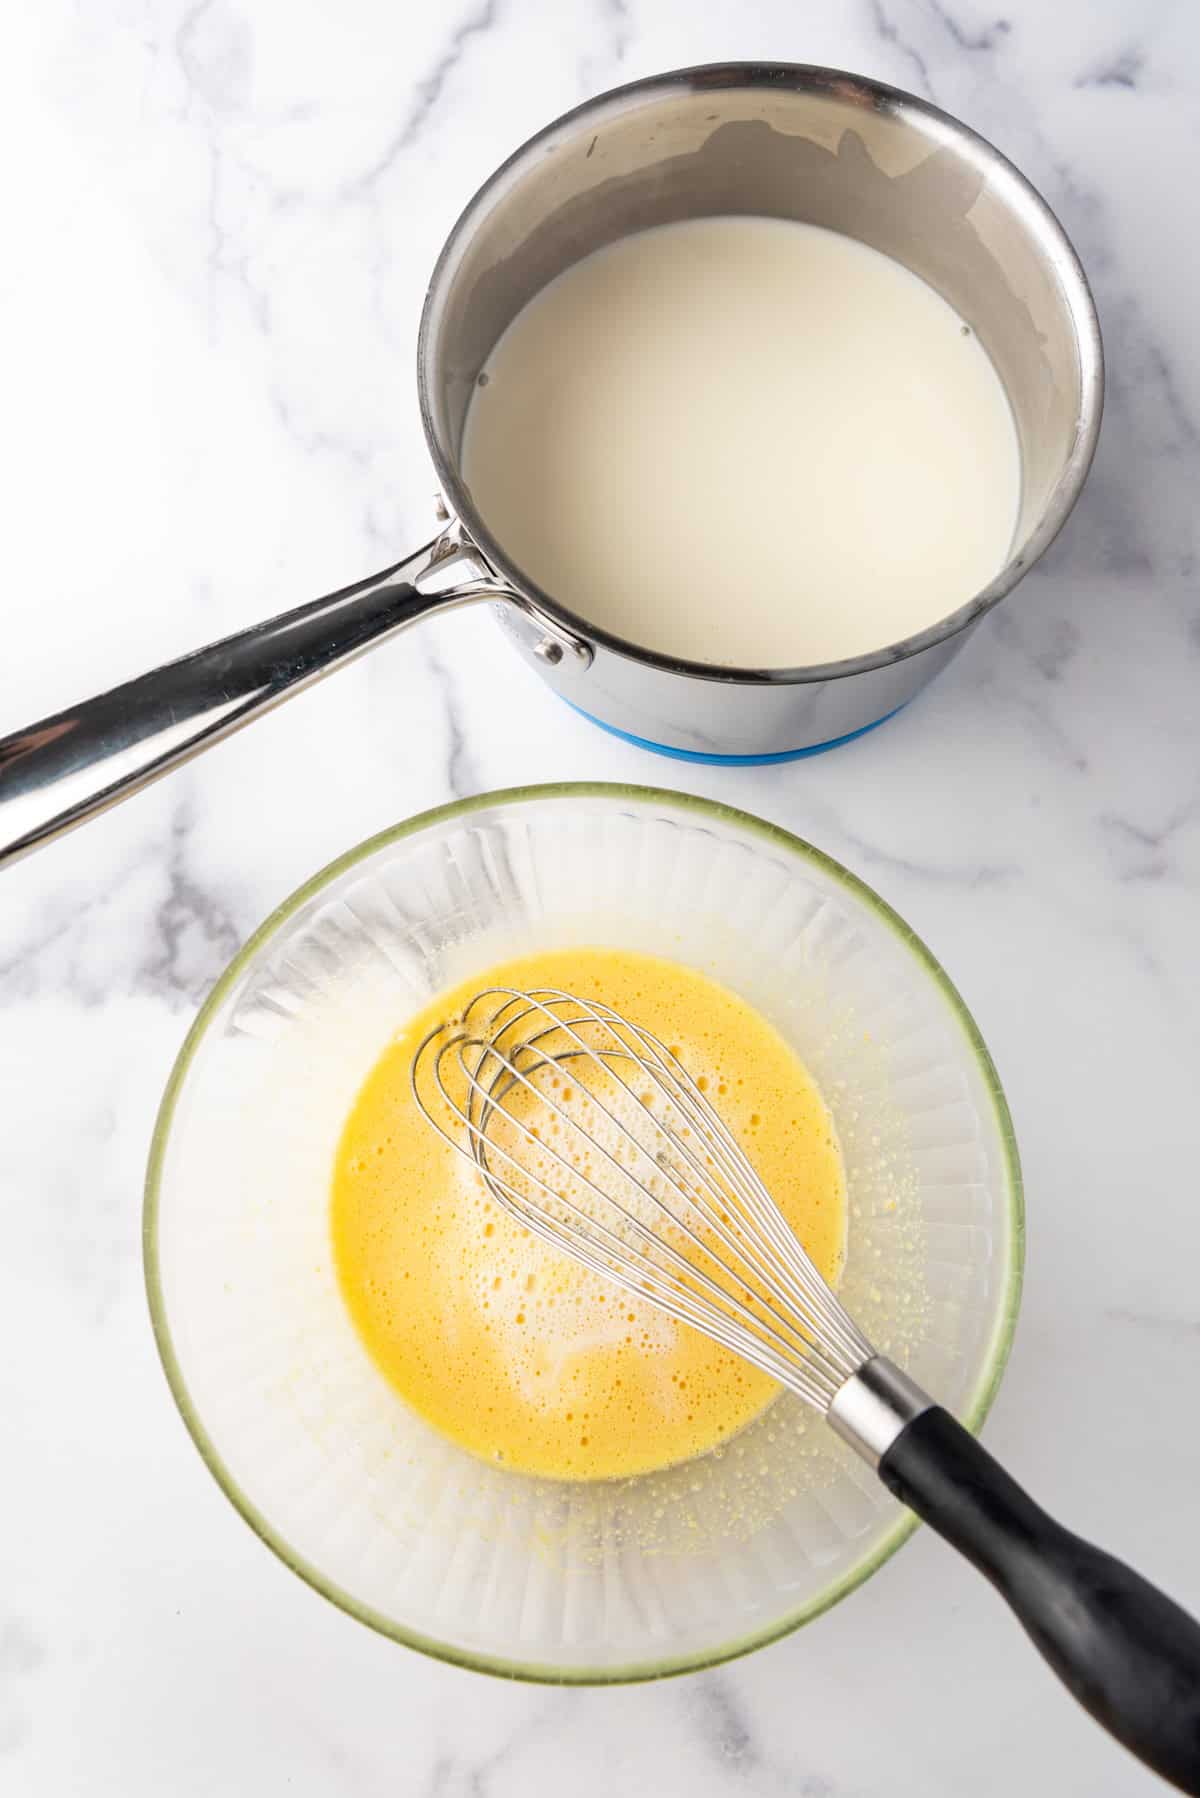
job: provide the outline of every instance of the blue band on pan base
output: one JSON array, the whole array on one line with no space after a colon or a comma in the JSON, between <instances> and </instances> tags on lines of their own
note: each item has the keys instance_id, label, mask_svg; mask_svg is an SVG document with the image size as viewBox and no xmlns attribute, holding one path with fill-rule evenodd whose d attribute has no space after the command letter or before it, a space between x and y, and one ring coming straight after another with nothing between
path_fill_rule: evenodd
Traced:
<instances>
[{"instance_id":1,"label":"blue band on pan base","mask_svg":"<svg viewBox=\"0 0 1200 1798\"><path fill-rule=\"evenodd\" d=\"M819 744L787 751L753 755L727 755L687 750L660 744L629 733L603 721L565 699L567 704L583 718L616 737L647 751L691 763L730 766L752 766L785 763L821 754L865 735L897 715L903 705L870 724L838 737Z\"/></svg>"}]
</instances>

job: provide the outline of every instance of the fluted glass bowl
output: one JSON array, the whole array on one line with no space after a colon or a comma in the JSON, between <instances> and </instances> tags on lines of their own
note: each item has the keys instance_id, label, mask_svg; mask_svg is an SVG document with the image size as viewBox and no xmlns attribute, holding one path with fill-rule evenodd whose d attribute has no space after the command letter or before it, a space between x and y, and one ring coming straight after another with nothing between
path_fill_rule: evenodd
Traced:
<instances>
[{"instance_id":1,"label":"fluted glass bowl","mask_svg":"<svg viewBox=\"0 0 1200 1798\"><path fill-rule=\"evenodd\" d=\"M337 1292L329 1232L329 1183L335 1143L357 1089L393 1031L440 989L513 954L566 944L624 946L686 962L741 993L783 1031L819 1082L835 1116L847 1163L849 1210L843 1298L874 1340L971 1426L980 1424L1007 1356L1019 1296L1022 1244L1021 1183L1009 1117L992 1063L965 1006L928 950L868 887L809 845L753 817L682 794L616 786L570 784L484 795L410 820L350 852L298 890L252 937L214 987L180 1053L160 1109L150 1161L145 1212L146 1277L155 1332L174 1396L206 1463L246 1520L289 1566L345 1610L396 1639L449 1660L511 1676L591 1683L654 1676L709 1664L761 1644L811 1619L863 1581L905 1539L914 1522L820 1420L787 1394L722 1450L658 1474L600 1484L535 1480L483 1463L433 1432L384 1381L359 1341Z\"/></svg>"}]
</instances>

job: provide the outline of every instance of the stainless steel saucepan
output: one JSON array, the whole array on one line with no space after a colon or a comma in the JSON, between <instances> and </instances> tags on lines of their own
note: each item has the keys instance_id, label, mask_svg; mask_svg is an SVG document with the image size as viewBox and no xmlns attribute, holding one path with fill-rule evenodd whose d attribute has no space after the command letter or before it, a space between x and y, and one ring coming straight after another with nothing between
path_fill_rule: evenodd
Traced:
<instances>
[{"instance_id":1,"label":"stainless steel saucepan","mask_svg":"<svg viewBox=\"0 0 1200 1798\"><path fill-rule=\"evenodd\" d=\"M95 814L388 636L435 610L490 601L515 648L563 697L600 724L665 752L700 759L762 761L804 754L864 731L902 706L951 659L982 615L1013 587L1056 535L1077 497L1091 461L1100 421L1104 367L1095 308L1075 253L1047 205L1006 159L969 129L917 98L859 76L808 66L732 64L686 70L628 85L578 107L525 144L487 181L457 222L433 272L420 330L417 373L424 427L445 500L445 516L432 540L381 573L219 642L0 740L0 862L24 853ZM991 584L935 627L868 655L824 666L756 670L686 662L626 643L576 615L517 568L476 507L459 466L464 423L475 380L493 345L524 303L563 270L603 244L656 223L733 212L816 222L864 241L906 265L942 294L977 333L1009 391L1023 462L1020 521L1012 559ZM788 531L787 519L763 517L762 531ZM798 591L803 579L803 543L795 544Z\"/></svg>"}]
</instances>

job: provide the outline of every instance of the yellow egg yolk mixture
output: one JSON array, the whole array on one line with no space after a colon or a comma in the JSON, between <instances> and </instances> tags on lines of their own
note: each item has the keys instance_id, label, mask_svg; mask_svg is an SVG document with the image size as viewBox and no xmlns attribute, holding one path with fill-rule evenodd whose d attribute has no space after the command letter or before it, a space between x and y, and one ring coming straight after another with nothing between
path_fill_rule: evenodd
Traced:
<instances>
[{"instance_id":1,"label":"yellow egg yolk mixture","mask_svg":"<svg viewBox=\"0 0 1200 1798\"><path fill-rule=\"evenodd\" d=\"M486 1194L478 1173L435 1134L416 1104L409 1081L414 1054L425 1035L486 987L553 988L607 1003L666 1043L723 1116L826 1280L837 1283L845 1235L845 1181L833 1120L810 1076L776 1030L739 997L688 967L630 952L596 948L545 952L489 968L433 1002L388 1045L360 1091L337 1148L332 1185L332 1237L340 1289L365 1347L392 1385L431 1424L470 1452L525 1474L576 1480L632 1476L701 1454L731 1438L777 1395L775 1381L705 1337L573 1262L522 1228Z\"/></svg>"}]
</instances>

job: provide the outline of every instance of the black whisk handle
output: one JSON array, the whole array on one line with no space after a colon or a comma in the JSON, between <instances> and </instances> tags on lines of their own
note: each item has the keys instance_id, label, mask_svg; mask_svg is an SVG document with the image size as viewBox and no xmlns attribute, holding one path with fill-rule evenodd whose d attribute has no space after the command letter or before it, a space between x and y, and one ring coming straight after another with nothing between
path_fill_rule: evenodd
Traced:
<instances>
[{"instance_id":1,"label":"black whisk handle","mask_svg":"<svg viewBox=\"0 0 1200 1798\"><path fill-rule=\"evenodd\" d=\"M987 1576L1006 1601L1044 1658L1090 1714L1141 1760L1186 1793L1200 1796L1200 1623L1125 1564L1062 1528L1029 1498L973 1436L941 1407L931 1406L905 1426L879 1462L879 1474L891 1491Z\"/></svg>"}]
</instances>

